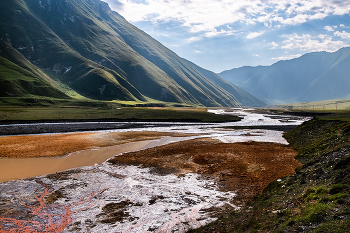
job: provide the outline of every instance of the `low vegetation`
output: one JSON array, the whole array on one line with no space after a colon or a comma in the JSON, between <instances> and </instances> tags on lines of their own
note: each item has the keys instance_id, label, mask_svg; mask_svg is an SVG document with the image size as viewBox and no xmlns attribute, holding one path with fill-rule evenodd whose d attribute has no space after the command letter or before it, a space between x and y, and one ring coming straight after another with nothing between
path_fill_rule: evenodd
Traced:
<instances>
[{"instance_id":1,"label":"low vegetation","mask_svg":"<svg viewBox=\"0 0 350 233\"><path fill-rule=\"evenodd\" d=\"M96 102L86 106L82 105L78 106L70 106L64 105L57 107L33 107L29 108L25 107L0 107L0 122L4 123L36 121L76 121L80 120L119 121L163 121L186 122L220 122L237 121L242 119L236 116L224 115L217 115L212 113L208 113L205 108L173 108L175 107L159 108L133 107L116 107L119 106L111 103L104 103Z\"/></svg>"},{"instance_id":2,"label":"low vegetation","mask_svg":"<svg viewBox=\"0 0 350 233\"><path fill-rule=\"evenodd\" d=\"M240 210L219 218L216 222L191 232L316 232L348 232L350 227L350 194L349 190L350 176L350 125L349 118L345 112L328 116L316 117L312 120L304 123L299 127L285 134L285 137L298 153L296 158L304 165L296 169L295 174L273 182L249 204Z\"/></svg>"},{"instance_id":3,"label":"low vegetation","mask_svg":"<svg viewBox=\"0 0 350 233\"><path fill-rule=\"evenodd\" d=\"M338 99L334 100L320 101L310 102L296 103L285 105L283 105L283 107L291 109L300 109L318 111L331 111L329 110L335 111L343 109L350 109L350 99Z\"/></svg>"}]
</instances>

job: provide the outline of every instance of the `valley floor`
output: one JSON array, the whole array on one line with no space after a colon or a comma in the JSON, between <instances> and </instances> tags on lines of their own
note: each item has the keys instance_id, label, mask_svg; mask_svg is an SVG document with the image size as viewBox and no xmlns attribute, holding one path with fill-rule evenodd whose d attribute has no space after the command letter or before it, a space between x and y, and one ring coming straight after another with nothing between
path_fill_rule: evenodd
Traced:
<instances>
[{"instance_id":1,"label":"valley floor","mask_svg":"<svg viewBox=\"0 0 350 233\"><path fill-rule=\"evenodd\" d=\"M80 149L86 149L90 146L107 146L112 144L143 140L148 139L163 140L163 144L149 144L141 146L140 151L121 154L105 162L27 179L7 182L0 184L0 229L5 232L16 231L25 229L29 232L42 229L44 233L51 229L59 229L63 232L73 231L78 232L184 232L192 228L197 228L213 221L219 216L242 207L274 180L294 173L294 169L301 164L294 159L296 153L282 138L282 132L262 129L224 129L238 124L238 122L221 125L201 125L191 126L177 125L167 128L153 126L154 132L145 132L144 129L126 130L122 132L104 132L1 137L0 140L7 140L7 146L22 145L22 152L12 153L16 157L28 157L26 145L45 144L52 156L57 156ZM247 114L241 125L252 126L255 122L267 126L273 123L277 125L298 125L304 120L270 117L257 114ZM41 150L32 152L32 156L40 154L48 157ZM62 154L66 144L68 149ZM96 148L89 151L102 150ZM61 149L61 153L53 153Z\"/></svg>"}]
</instances>

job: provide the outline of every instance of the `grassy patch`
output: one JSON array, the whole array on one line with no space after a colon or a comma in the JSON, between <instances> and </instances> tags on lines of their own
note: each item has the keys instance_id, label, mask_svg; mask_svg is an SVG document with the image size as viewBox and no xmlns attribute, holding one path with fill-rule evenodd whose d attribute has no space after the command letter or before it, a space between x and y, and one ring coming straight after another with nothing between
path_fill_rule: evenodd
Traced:
<instances>
[{"instance_id":1,"label":"grassy patch","mask_svg":"<svg viewBox=\"0 0 350 233\"><path fill-rule=\"evenodd\" d=\"M332 209L330 205L321 203L317 203L313 204L307 205L307 207L303 209L301 215L294 221L299 221L305 224L322 222L327 215L330 211Z\"/></svg>"},{"instance_id":2,"label":"grassy patch","mask_svg":"<svg viewBox=\"0 0 350 233\"><path fill-rule=\"evenodd\" d=\"M108 104L102 105L101 103L97 102L95 107L87 106L72 106L66 105L59 107L48 107L44 108L40 107L24 108L0 108L0 121L36 121L59 120L98 120L131 121L168 121L211 122L216 122L237 121L241 119L235 116L223 115L218 115L206 112L206 109L181 110L172 108L163 108L159 109L143 108L117 107L112 104Z\"/></svg>"},{"instance_id":3,"label":"grassy patch","mask_svg":"<svg viewBox=\"0 0 350 233\"><path fill-rule=\"evenodd\" d=\"M335 111L347 109L350 109L350 99L339 99L335 100L320 101L312 102L296 103L292 104L283 106L286 107L290 109L304 110L323 111Z\"/></svg>"}]
</instances>

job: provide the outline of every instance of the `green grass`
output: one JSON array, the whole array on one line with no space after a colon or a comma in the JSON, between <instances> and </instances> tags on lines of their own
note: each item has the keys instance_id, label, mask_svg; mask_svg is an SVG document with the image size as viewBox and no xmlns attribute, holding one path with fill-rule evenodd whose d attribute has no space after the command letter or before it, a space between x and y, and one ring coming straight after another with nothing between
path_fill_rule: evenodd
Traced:
<instances>
[{"instance_id":1,"label":"green grass","mask_svg":"<svg viewBox=\"0 0 350 233\"><path fill-rule=\"evenodd\" d=\"M55 88L47 81L36 76L31 72L23 68L0 56L0 80L1 84L0 89L0 97L11 96L19 96L24 97L34 95L50 97L63 98L69 98L69 97Z\"/></svg>"},{"instance_id":2,"label":"green grass","mask_svg":"<svg viewBox=\"0 0 350 233\"><path fill-rule=\"evenodd\" d=\"M291 104L281 105L282 106L289 109L298 110L304 110L323 111L329 111L346 110L350 109L350 99L338 99L336 100L319 101L311 102L295 103Z\"/></svg>"},{"instance_id":3,"label":"green grass","mask_svg":"<svg viewBox=\"0 0 350 233\"><path fill-rule=\"evenodd\" d=\"M87 106L75 106L63 105L60 107L34 107L30 108L10 107L4 107L0 108L0 121L34 121L57 120L109 120L134 121L141 120L150 121L166 121L213 122L237 121L241 119L235 116L223 115L218 115L206 112L206 109L188 109L184 110L171 108L156 109L136 107L119 107L111 103L107 103L103 105L99 102L97 102L95 107Z\"/></svg>"}]
</instances>

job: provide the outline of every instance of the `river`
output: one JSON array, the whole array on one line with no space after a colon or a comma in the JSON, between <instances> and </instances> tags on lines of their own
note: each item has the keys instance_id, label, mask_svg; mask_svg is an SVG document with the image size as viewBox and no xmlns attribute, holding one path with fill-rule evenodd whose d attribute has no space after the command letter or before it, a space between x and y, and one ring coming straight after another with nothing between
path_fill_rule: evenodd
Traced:
<instances>
[{"instance_id":1,"label":"river","mask_svg":"<svg viewBox=\"0 0 350 233\"><path fill-rule=\"evenodd\" d=\"M21 229L25 226L28 230L22 232L30 232L40 229L57 229L61 232L75 231L80 232L182 232L199 227L215 220L215 213L226 210L234 210L240 207L235 204L236 192L222 190L216 178L205 178L196 173L185 172L180 175L155 173L151 167L133 166L103 162L110 158L131 151L138 151L186 140L201 138L217 139L224 143L247 142L253 141L262 142L271 142L286 145L287 143L282 136L284 132L264 129L228 129L224 127L243 126L282 126L299 125L308 118L257 114L240 109L230 110L211 110L217 114L235 114L245 118L240 122L205 124L182 123L180 124L170 123L165 128L164 123L145 122L146 128L137 128L106 130L94 133L105 134L118 132L143 131L172 132L190 133L199 135L188 137L164 137L160 139L149 141L142 141L114 146L74 152L62 158L1 159L0 164L1 180L16 167L20 167L15 173L27 173L19 176L12 174L6 178L6 182L0 184L0 231ZM247 167L255 172L269 170L260 164L249 163ZM24 218L17 218L16 213L27 213ZM29 178L9 181L7 180L30 177ZM181 154L175 154L174 158L181 157ZM275 160L283 160L280 155ZM39 173L31 173L26 170L31 170Z\"/></svg>"}]
</instances>

